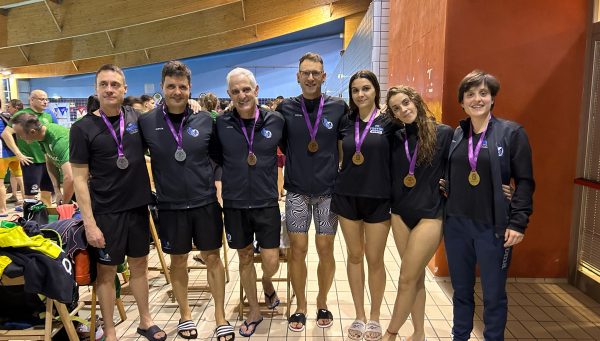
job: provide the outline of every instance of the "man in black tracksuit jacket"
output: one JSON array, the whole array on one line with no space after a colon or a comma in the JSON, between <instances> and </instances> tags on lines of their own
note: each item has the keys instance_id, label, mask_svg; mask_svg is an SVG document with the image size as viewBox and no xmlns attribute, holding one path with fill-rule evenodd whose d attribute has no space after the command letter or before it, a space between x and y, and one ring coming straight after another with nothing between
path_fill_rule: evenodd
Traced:
<instances>
[{"instance_id":1,"label":"man in black tracksuit jacket","mask_svg":"<svg viewBox=\"0 0 600 341\"><path fill-rule=\"evenodd\" d=\"M217 200L212 166L209 157L215 158L219 153L216 139L214 123L209 113L202 111L194 114L188 105L191 86L191 72L185 64L177 61L172 61L164 64L161 83L165 102L139 118L139 125L144 143L150 152L153 176L156 185L158 213L160 221L159 232L163 251L171 255L171 277L174 296L179 304L181 316L177 330L179 335L184 338L196 338L197 332L188 301L188 284L187 259L193 243L200 250L207 267L207 277L210 290L215 302L215 319L217 326L217 337L233 334L233 328L228 324L224 314L224 298L225 276L223 264L220 258L220 250L222 243L223 227L221 209Z\"/></svg>"},{"instance_id":2,"label":"man in black tracksuit jacket","mask_svg":"<svg viewBox=\"0 0 600 341\"><path fill-rule=\"evenodd\" d=\"M250 305L250 312L239 331L242 336L251 336L263 318L260 314L256 292L256 273L253 262L254 257L253 242L255 237L261 249L263 275L262 281L266 305L272 309L279 304L271 279L278 269L281 221L278 204L276 152L281 140L284 123L283 118L278 112L262 110L257 107L258 86L252 72L242 68L235 68L227 76L228 92L234 106L233 110L218 117L216 121L216 128L223 159L216 161L222 165L222 192L224 219L228 242L231 248L237 249L240 262L240 279Z\"/></svg>"}]
</instances>

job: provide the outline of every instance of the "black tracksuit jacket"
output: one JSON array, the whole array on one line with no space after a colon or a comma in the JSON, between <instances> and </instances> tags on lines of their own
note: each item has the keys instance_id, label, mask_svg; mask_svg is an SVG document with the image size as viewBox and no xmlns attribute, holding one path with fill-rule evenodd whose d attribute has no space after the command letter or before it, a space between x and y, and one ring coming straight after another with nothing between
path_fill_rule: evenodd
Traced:
<instances>
[{"instance_id":1,"label":"black tracksuit jacket","mask_svg":"<svg viewBox=\"0 0 600 341\"><path fill-rule=\"evenodd\" d=\"M223 168L222 181L222 186L223 207L242 209L272 207L278 206L277 173L277 147L281 143L284 125L284 120L281 114L275 111L259 110L259 117L256 124L253 145L253 151L257 158L257 165L251 166L247 163L248 151L248 144L240 126L238 113L235 109L216 118L216 127L217 139L221 153L216 161ZM251 125L247 131L249 138L251 133Z\"/></svg>"},{"instance_id":2,"label":"black tracksuit jacket","mask_svg":"<svg viewBox=\"0 0 600 341\"><path fill-rule=\"evenodd\" d=\"M523 233L527 227L533 208L533 195L535 184L533 176L531 148L524 128L517 123L492 116L490 120L486 137L490 152L490 164L492 179L493 191L494 213L494 225L497 233L504 236L504 231L508 228ZM450 147L448 158L450 160L452 154L463 138L467 138L471 123L469 119L461 121L455 132ZM503 195L502 184L508 185L511 179L514 179L515 191L510 201ZM448 181L452 168L448 162L446 177L448 183L447 190L452 191L452 184Z\"/></svg>"}]
</instances>

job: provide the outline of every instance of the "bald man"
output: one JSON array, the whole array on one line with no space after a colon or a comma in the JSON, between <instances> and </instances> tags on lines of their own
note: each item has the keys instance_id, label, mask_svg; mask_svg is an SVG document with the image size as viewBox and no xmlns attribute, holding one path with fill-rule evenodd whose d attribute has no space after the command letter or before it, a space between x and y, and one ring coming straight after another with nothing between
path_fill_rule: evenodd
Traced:
<instances>
[{"instance_id":1,"label":"bald man","mask_svg":"<svg viewBox=\"0 0 600 341\"><path fill-rule=\"evenodd\" d=\"M17 147L26 158L19 158L23 166L22 169L25 189L24 194L24 198L35 198L41 191L41 199L47 206L51 206L51 193L54 189L53 183L46 168L46 157L41 145L37 142L28 143L17 136L16 144L12 135L14 131L10 125L4 130L8 132L3 137L8 147L14 151ZM52 113L44 112L49 102L47 94L42 90L33 90L30 94L29 100L30 104L29 108L16 112L13 117L25 112L36 115L42 124L54 123L58 123L56 118Z\"/></svg>"}]
</instances>

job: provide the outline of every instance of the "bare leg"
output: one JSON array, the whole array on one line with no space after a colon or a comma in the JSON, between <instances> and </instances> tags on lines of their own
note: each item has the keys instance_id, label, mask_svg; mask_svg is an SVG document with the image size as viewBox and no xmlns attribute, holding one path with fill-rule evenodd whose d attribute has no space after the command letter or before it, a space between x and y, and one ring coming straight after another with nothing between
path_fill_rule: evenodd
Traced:
<instances>
[{"instance_id":1,"label":"bare leg","mask_svg":"<svg viewBox=\"0 0 600 341\"><path fill-rule=\"evenodd\" d=\"M364 223L366 241L365 253L368 265L369 277L369 288L371 299L370 320L375 321L379 321L380 317L380 310L383 299L385 289L386 279L384 260L384 255L385 247L389 233L390 225L390 220L379 223ZM378 332L377 335L371 335L371 337L381 336Z\"/></svg>"},{"instance_id":2,"label":"bare leg","mask_svg":"<svg viewBox=\"0 0 600 341\"><path fill-rule=\"evenodd\" d=\"M307 310L306 288L307 270L306 262L305 261L308 249L308 237L306 233L288 233L290 239L291 255L289 263L292 287L296 296L297 305L295 313L302 313L306 314ZM297 329L301 328L301 324L295 322L290 324L292 328Z\"/></svg>"},{"instance_id":3,"label":"bare leg","mask_svg":"<svg viewBox=\"0 0 600 341\"><path fill-rule=\"evenodd\" d=\"M262 281L263 288L264 292L270 294L276 292L272 282L272 278L275 274L279 268L279 247L275 248L269 249L261 249L262 267L263 274ZM271 302L266 303L270 304L277 299L278 299L277 294L271 298Z\"/></svg>"},{"instance_id":4,"label":"bare leg","mask_svg":"<svg viewBox=\"0 0 600 341\"><path fill-rule=\"evenodd\" d=\"M205 251L201 251L201 255L205 261L207 268L207 278L210 289L215 305L215 315L216 325L218 326L227 324L227 320L225 318L224 308L225 286L225 273L223 264L220 257L220 249L214 249L216 250Z\"/></svg>"},{"instance_id":5,"label":"bare leg","mask_svg":"<svg viewBox=\"0 0 600 341\"><path fill-rule=\"evenodd\" d=\"M250 308L249 316L245 321L249 323L258 320L261 316L258 303L256 288L256 280L257 276L253 261L254 257L253 245L251 244L242 249L238 249L240 280L248 301ZM243 324L239 329L244 333L249 333L249 330Z\"/></svg>"},{"instance_id":6,"label":"bare leg","mask_svg":"<svg viewBox=\"0 0 600 341\"><path fill-rule=\"evenodd\" d=\"M138 308L140 319L140 323L139 328L146 329L154 325L154 323L150 315L148 298L149 294L148 279L148 259L147 255L142 257L128 257L128 262L130 270L130 287ZM160 338L166 335L163 330L154 334L154 338Z\"/></svg>"},{"instance_id":7,"label":"bare leg","mask_svg":"<svg viewBox=\"0 0 600 341\"><path fill-rule=\"evenodd\" d=\"M101 312L104 322L103 328L106 341L113 341L117 340L113 317L116 296L115 287L116 266L98 264L97 268L96 289Z\"/></svg>"},{"instance_id":8,"label":"bare leg","mask_svg":"<svg viewBox=\"0 0 600 341\"><path fill-rule=\"evenodd\" d=\"M188 253L180 255L170 255L171 261L170 270L171 268L171 282L173 293L178 303L180 311L180 322L191 320L191 310L189 306L188 295L188 289L189 277L187 267ZM184 335L189 335L191 331L183 331Z\"/></svg>"},{"instance_id":9,"label":"bare leg","mask_svg":"<svg viewBox=\"0 0 600 341\"><path fill-rule=\"evenodd\" d=\"M18 185L18 187L21 193L21 199L19 200L22 200L24 193L24 187L23 178L21 175L20 177L16 177L16 181ZM14 195L18 194L16 193L18 192L14 191ZM16 186L15 188L17 188ZM18 200L18 197L17 198Z\"/></svg>"},{"instance_id":10,"label":"bare leg","mask_svg":"<svg viewBox=\"0 0 600 341\"><path fill-rule=\"evenodd\" d=\"M424 276L425 266L435 252L442 237L442 222L438 219L422 219L411 232L398 215L392 215L392 225L395 241L402 258L402 262L397 296L391 321L388 330L393 333L397 332L411 313L414 327L413 340L421 340L425 339L424 324L424 311L425 301ZM390 334L386 334L384 339L393 339Z\"/></svg>"},{"instance_id":11,"label":"bare leg","mask_svg":"<svg viewBox=\"0 0 600 341\"><path fill-rule=\"evenodd\" d=\"M3 179L0 179L1 180L2 180L0 184L0 214L5 214L7 213L6 196L6 187L5 187Z\"/></svg>"},{"instance_id":12,"label":"bare leg","mask_svg":"<svg viewBox=\"0 0 600 341\"><path fill-rule=\"evenodd\" d=\"M366 322L366 314L364 306L364 294L365 278L364 265L365 243L365 238L364 227L362 221L354 221L338 216L339 221L347 247L348 258L347 261L347 274L356 313L356 319Z\"/></svg>"},{"instance_id":13,"label":"bare leg","mask_svg":"<svg viewBox=\"0 0 600 341\"><path fill-rule=\"evenodd\" d=\"M327 297L334 280L335 272L334 243L335 235L326 235L322 234L316 236L316 246L319 258L319 262L317 272L319 291L317 298L317 309L327 309ZM326 325L330 323L330 320L324 319L316 322L322 325Z\"/></svg>"}]
</instances>

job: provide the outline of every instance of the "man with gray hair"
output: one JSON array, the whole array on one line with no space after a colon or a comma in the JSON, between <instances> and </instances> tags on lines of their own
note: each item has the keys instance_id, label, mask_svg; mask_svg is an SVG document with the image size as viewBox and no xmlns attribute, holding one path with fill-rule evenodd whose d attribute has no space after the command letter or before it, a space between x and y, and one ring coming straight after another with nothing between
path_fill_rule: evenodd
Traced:
<instances>
[{"instance_id":1,"label":"man with gray hair","mask_svg":"<svg viewBox=\"0 0 600 341\"><path fill-rule=\"evenodd\" d=\"M253 262L254 258L253 241L257 240L261 251L263 276L262 281L266 306L272 310L280 304L271 279L279 268L279 248L281 219L278 204L277 181L277 148L282 139L284 124L283 118L279 113L259 108L257 101L259 87L251 71L241 68L234 68L227 76L227 91L233 104L233 109L216 118L217 135L221 151L221 160L215 160L223 166L223 187L222 191L224 220L229 246L238 250L240 275L241 284L246 293L250 307L249 315L240 328L239 333L246 338L252 336L263 319L260 313L256 291L256 272Z\"/></svg>"},{"instance_id":2,"label":"man with gray hair","mask_svg":"<svg viewBox=\"0 0 600 341\"><path fill-rule=\"evenodd\" d=\"M48 207L51 203L51 192L54 190L52 182L47 170L45 154L41 146L38 142L28 143L20 138L17 138L16 144L12 135L15 133L10 124L5 130L4 141L11 150L18 148L25 158L18 156L23 166L22 169L25 189L24 194L24 198L33 198L41 192L41 198ZM44 111L49 103L48 95L42 90L37 89L31 92L29 97L30 107L15 114L15 116L25 112L36 115L42 124L53 123L58 123L55 116Z\"/></svg>"}]
</instances>

